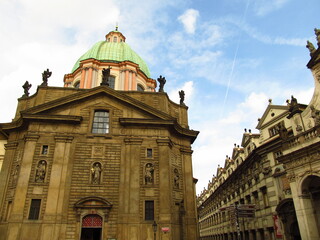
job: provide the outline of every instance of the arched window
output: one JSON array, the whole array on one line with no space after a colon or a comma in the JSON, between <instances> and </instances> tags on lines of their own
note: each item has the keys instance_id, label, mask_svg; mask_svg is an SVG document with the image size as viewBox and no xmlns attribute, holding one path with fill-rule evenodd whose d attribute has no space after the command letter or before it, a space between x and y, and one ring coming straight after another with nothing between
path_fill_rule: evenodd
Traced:
<instances>
[{"instance_id":1,"label":"arched window","mask_svg":"<svg viewBox=\"0 0 320 240\"><path fill-rule=\"evenodd\" d=\"M113 42L117 42L117 38L116 35L113 39Z\"/></svg>"},{"instance_id":2,"label":"arched window","mask_svg":"<svg viewBox=\"0 0 320 240\"><path fill-rule=\"evenodd\" d=\"M144 91L144 87L142 85L138 84L137 85L137 91Z\"/></svg>"},{"instance_id":3,"label":"arched window","mask_svg":"<svg viewBox=\"0 0 320 240\"><path fill-rule=\"evenodd\" d=\"M92 133L104 134L109 133L109 112L105 110L96 110L94 113L94 115L92 127Z\"/></svg>"},{"instance_id":4,"label":"arched window","mask_svg":"<svg viewBox=\"0 0 320 240\"><path fill-rule=\"evenodd\" d=\"M115 76L109 76L109 87L113 89L115 89Z\"/></svg>"},{"instance_id":5,"label":"arched window","mask_svg":"<svg viewBox=\"0 0 320 240\"><path fill-rule=\"evenodd\" d=\"M80 87L80 81L78 81L74 84L74 88L79 89Z\"/></svg>"}]
</instances>

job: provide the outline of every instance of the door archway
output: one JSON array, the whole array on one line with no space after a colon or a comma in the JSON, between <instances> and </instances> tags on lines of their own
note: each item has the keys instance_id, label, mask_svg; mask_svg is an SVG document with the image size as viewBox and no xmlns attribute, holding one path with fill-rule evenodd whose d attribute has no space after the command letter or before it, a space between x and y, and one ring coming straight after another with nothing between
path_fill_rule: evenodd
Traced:
<instances>
[{"instance_id":1,"label":"door archway","mask_svg":"<svg viewBox=\"0 0 320 240\"><path fill-rule=\"evenodd\" d=\"M91 214L84 216L82 219L81 238L79 239L84 240L101 240L102 234L102 217L96 214Z\"/></svg>"},{"instance_id":2,"label":"door archway","mask_svg":"<svg viewBox=\"0 0 320 240\"><path fill-rule=\"evenodd\" d=\"M297 223L297 219L294 205L292 197L281 201L278 205L276 209L276 211L281 220L283 227L283 233L286 237L286 239L301 240L299 227Z\"/></svg>"}]
</instances>

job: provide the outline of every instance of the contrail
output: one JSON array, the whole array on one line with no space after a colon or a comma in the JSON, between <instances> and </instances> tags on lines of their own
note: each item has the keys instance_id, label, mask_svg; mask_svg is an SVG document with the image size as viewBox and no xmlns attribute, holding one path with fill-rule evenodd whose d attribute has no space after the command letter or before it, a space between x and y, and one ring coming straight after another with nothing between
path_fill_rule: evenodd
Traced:
<instances>
[{"instance_id":1,"label":"contrail","mask_svg":"<svg viewBox=\"0 0 320 240\"><path fill-rule=\"evenodd\" d=\"M221 116L222 118L224 114L224 109L228 95L231 82L233 76L234 68L237 57L238 52L241 38L241 34L238 39L237 46L234 56L232 65L231 70L229 77L228 83L225 96L224 99L222 111ZM244 22L246 17L249 4L250 0L248 0L246 6L244 14L242 18L242 23Z\"/></svg>"}]
</instances>

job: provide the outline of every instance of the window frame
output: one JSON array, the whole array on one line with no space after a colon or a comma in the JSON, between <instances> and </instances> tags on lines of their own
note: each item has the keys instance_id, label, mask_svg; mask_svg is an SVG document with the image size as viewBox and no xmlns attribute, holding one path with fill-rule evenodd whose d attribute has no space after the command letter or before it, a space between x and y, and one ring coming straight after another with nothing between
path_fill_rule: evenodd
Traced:
<instances>
[{"instance_id":1,"label":"window frame","mask_svg":"<svg viewBox=\"0 0 320 240\"><path fill-rule=\"evenodd\" d=\"M28 216L28 220L38 220L40 219L41 207L42 199L38 199L39 198L35 199L31 199L29 210ZM35 205L32 203L36 203L37 202L40 204Z\"/></svg>"},{"instance_id":2,"label":"window frame","mask_svg":"<svg viewBox=\"0 0 320 240\"><path fill-rule=\"evenodd\" d=\"M94 135L102 135L104 136L110 134L110 129L111 129L110 125L111 113L110 115L111 111L109 109L97 108L92 110L92 115L90 123L90 133ZM94 132L94 129L103 129L105 128L94 128L94 124L96 123L98 124L100 123L104 124L104 122L95 122L95 117L100 117L95 115L98 112L104 112L108 113L108 117L107 118L108 120L107 125L108 127L106 129L108 131L104 132ZM99 116L103 118L105 117L101 116Z\"/></svg>"},{"instance_id":3,"label":"window frame","mask_svg":"<svg viewBox=\"0 0 320 240\"><path fill-rule=\"evenodd\" d=\"M153 200L145 200L144 203L144 220L147 221L154 221L155 219L155 201ZM147 203L152 203L152 207L148 206L147 207Z\"/></svg>"}]
</instances>

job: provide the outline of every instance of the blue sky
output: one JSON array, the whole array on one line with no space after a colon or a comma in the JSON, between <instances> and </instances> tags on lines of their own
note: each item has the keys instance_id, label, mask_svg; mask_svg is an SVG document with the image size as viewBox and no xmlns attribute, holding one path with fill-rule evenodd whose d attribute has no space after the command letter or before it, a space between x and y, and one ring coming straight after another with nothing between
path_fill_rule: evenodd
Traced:
<instances>
[{"instance_id":1,"label":"blue sky","mask_svg":"<svg viewBox=\"0 0 320 240\"><path fill-rule=\"evenodd\" d=\"M89 2L82 0L62 0L48 1L26 0L0 0L0 73L0 110L0 122L8 122L13 118L18 98L23 94L22 84L27 80L33 85L30 93L36 92L36 86L41 84L41 73L48 68L54 72L49 81L49 86L62 86L63 75L70 72L76 60L95 43L104 39L105 34L114 29L117 21L120 30L127 38L127 43L147 62L154 80L161 74L167 78L165 90L173 101L179 102L178 91L184 89L186 93L186 102L189 107L189 116L190 128L200 130L200 134L193 146L194 177L199 179L197 186L198 194L216 172L218 164L223 166L226 155L231 155L234 143L240 144L244 127L256 132L257 119L261 116L271 98L274 104L282 104L293 95L302 103L308 103L312 96L314 83L312 76L306 65L310 58L309 53L305 46L307 39L316 45L314 27L320 28L319 16L320 0L299 1L295 0L167 0L160 1L154 0L93 0Z\"/></svg>"}]
</instances>

